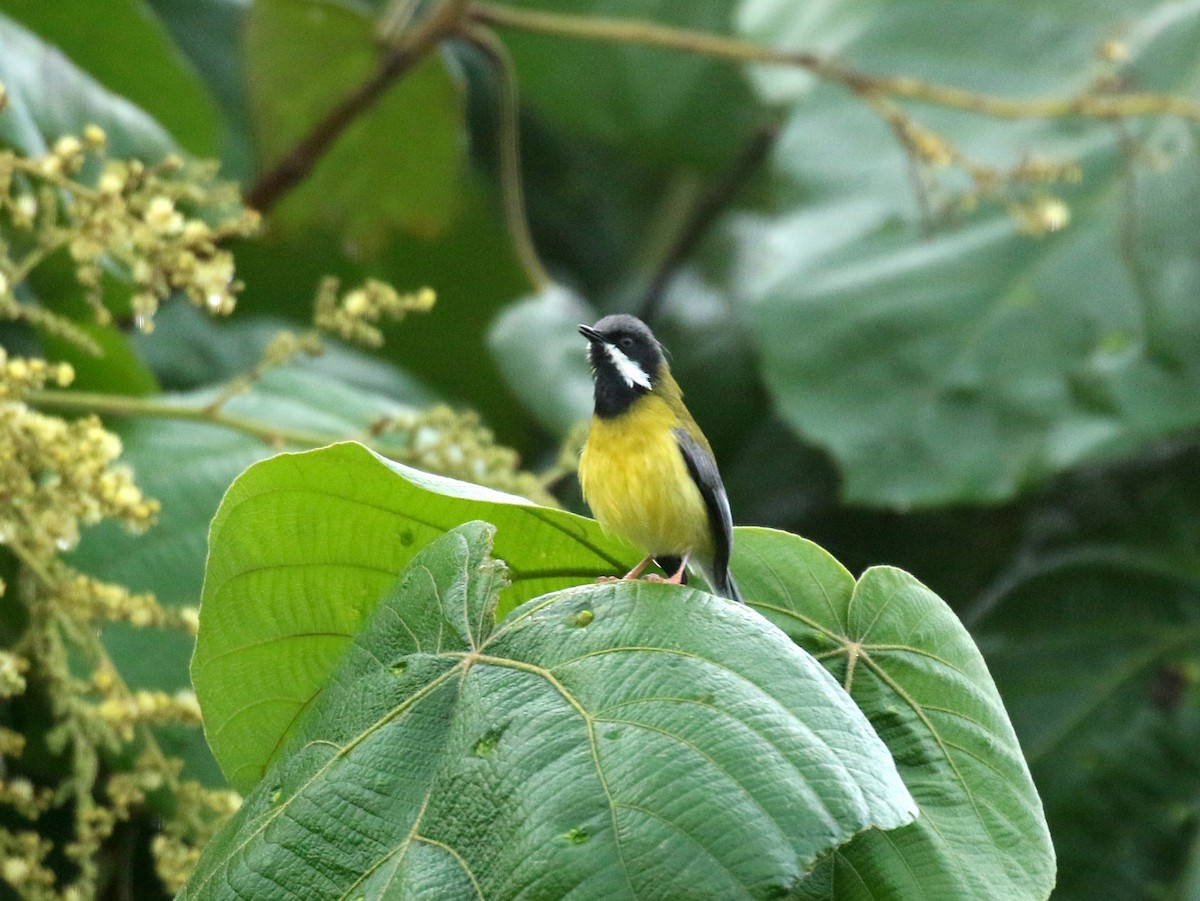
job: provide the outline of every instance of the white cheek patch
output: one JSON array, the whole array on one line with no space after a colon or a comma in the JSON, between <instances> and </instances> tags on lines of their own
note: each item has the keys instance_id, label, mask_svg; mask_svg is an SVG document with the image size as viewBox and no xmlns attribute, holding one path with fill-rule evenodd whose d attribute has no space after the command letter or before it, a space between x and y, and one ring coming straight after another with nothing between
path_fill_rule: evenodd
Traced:
<instances>
[{"instance_id":1,"label":"white cheek patch","mask_svg":"<svg viewBox=\"0 0 1200 901\"><path fill-rule=\"evenodd\" d=\"M619 374L631 388L637 385L649 391L652 387L650 379L638 363L629 358L626 354L614 345L605 343L604 347L609 357Z\"/></svg>"}]
</instances>

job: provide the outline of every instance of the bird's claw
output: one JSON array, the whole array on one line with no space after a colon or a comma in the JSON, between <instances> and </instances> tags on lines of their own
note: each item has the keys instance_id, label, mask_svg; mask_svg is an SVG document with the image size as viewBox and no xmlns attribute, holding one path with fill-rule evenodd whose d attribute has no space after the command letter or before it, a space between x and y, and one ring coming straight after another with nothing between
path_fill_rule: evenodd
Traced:
<instances>
[{"instance_id":1,"label":"bird's claw","mask_svg":"<svg viewBox=\"0 0 1200 901\"><path fill-rule=\"evenodd\" d=\"M682 585L682 573L667 577L653 573L642 577L647 581L665 584Z\"/></svg>"}]
</instances>

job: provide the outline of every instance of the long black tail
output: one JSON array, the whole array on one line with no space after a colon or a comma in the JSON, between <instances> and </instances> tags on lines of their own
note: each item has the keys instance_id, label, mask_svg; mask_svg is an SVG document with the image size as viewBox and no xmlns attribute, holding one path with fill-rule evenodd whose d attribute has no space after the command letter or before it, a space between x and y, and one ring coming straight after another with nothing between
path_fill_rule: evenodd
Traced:
<instances>
[{"instance_id":1,"label":"long black tail","mask_svg":"<svg viewBox=\"0 0 1200 901\"><path fill-rule=\"evenodd\" d=\"M721 596L739 603L744 603L743 599L732 574L727 569L722 573L718 573L714 574L714 581L712 585L713 590Z\"/></svg>"}]
</instances>

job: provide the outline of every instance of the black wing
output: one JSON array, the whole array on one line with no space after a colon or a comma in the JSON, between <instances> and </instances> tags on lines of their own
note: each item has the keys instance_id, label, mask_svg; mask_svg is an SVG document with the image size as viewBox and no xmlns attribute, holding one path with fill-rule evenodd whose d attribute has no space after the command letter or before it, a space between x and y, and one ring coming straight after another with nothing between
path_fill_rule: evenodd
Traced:
<instances>
[{"instance_id":1,"label":"black wing","mask_svg":"<svg viewBox=\"0 0 1200 901\"><path fill-rule=\"evenodd\" d=\"M704 501L713 538L714 550L712 564L713 589L718 593L733 600L741 600L729 572L729 564L732 541L732 519L728 498L712 454L683 428L675 428L673 432L691 477L697 485Z\"/></svg>"}]
</instances>

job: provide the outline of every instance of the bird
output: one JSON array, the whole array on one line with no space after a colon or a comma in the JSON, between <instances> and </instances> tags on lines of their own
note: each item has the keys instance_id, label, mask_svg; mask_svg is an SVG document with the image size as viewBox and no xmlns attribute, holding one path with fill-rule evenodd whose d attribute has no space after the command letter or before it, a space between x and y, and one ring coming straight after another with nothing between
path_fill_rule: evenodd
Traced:
<instances>
[{"instance_id":1,"label":"bird","mask_svg":"<svg viewBox=\"0 0 1200 901\"><path fill-rule=\"evenodd\" d=\"M584 499L603 528L647 555L622 578L636 580L654 559L671 575L657 580L683 585L689 563L701 571L713 592L736 602L743 600L729 570L733 536L730 504L709 442L685 406L681 390L670 370L663 347L646 324L630 314L613 314L578 329L587 340L594 387L594 410L578 466Z\"/></svg>"}]
</instances>

